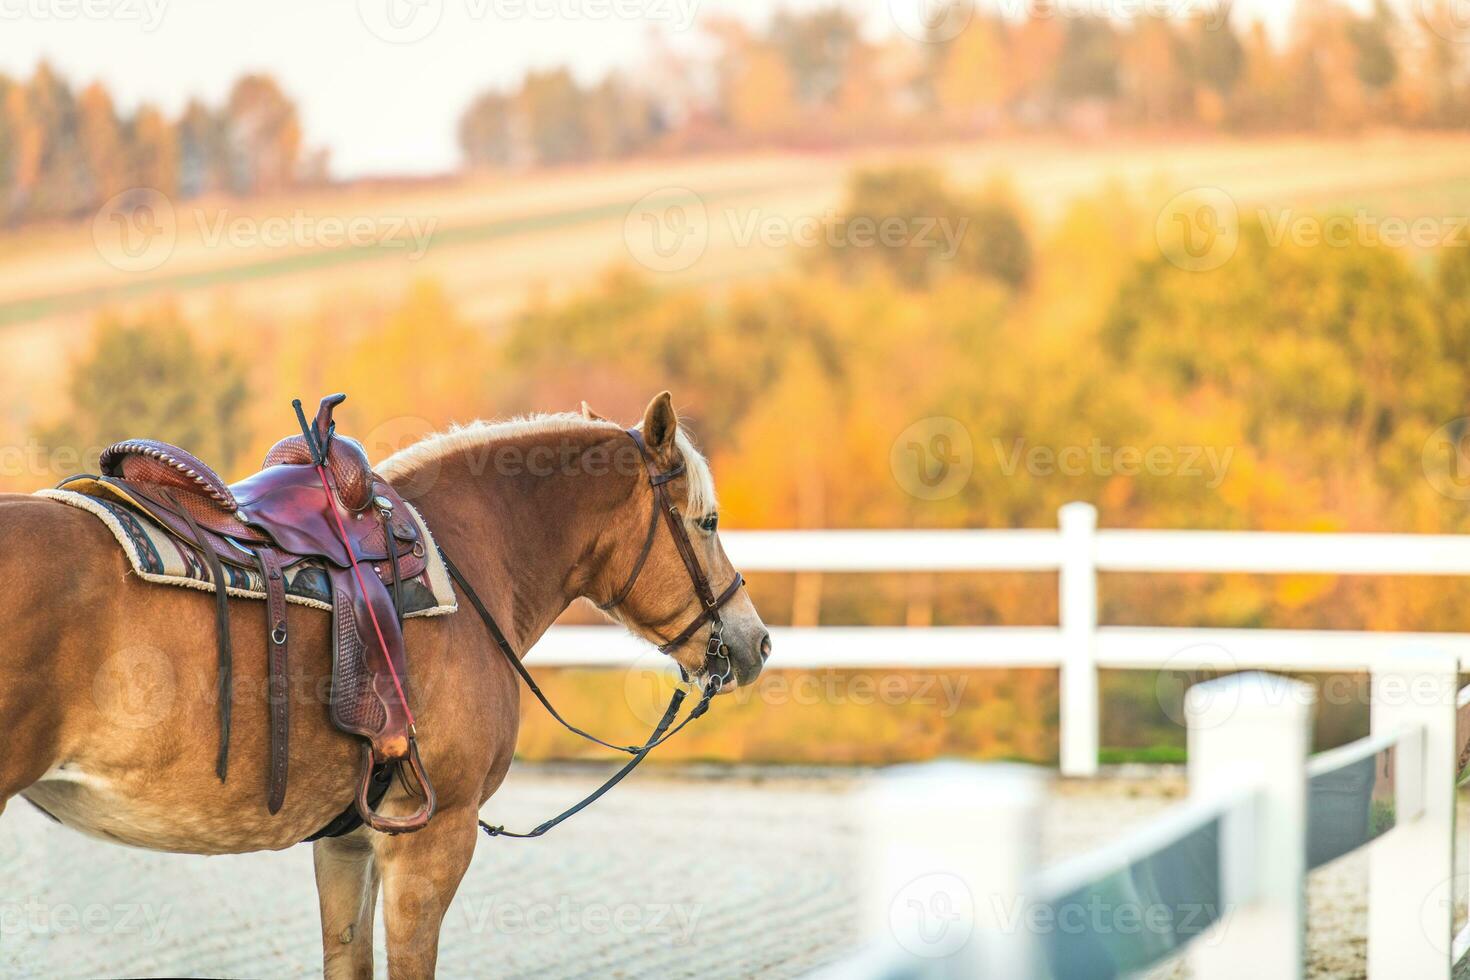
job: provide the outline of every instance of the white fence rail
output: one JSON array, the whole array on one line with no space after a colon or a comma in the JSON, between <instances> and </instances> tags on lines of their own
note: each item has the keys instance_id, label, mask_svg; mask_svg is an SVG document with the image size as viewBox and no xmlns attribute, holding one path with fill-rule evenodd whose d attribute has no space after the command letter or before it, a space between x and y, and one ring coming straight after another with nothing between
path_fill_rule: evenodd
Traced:
<instances>
[{"instance_id":1,"label":"white fence rail","mask_svg":"<svg viewBox=\"0 0 1470 980\"><path fill-rule=\"evenodd\" d=\"M1372 734L1358 743L1308 758L1314 691L1306 684L1269 674L1243 673L1194 686L1188 699L1190 799L1150 823L1088 854L1040 871L1036 859L1046 776L1024 767L945 764L901 767L879 776L861 810L867 827L866 944L862 953L826 972L828 976L904 978L991 976L1085 980L1132 974L1184 954L1196 979L1288 980L1306 975L1306 872L1363 847L1369 855L1368 976L1448 980L1467 943L1453 928L1454 799L1458 757L1467 735L1457 723L1467 698L1456 696L1458 659L1444 651L1408 649L1373 674Z\"/></svg>"},{"instance_id":2,"label":"white fence rail","mask_svg":"<svg viewBox=\"0 0 1470 980\"><path fill-rule=\"evenodd\" d=\"M854 531L727 531L721 536L734 564L746 572L1059 572L1059 624L1054 627L816 627L773 630L774 666L810 669L896 667L934 669L1052 667L1060 669L1062 773L1089 776L1098 766L1098 669L1125 668L1227 671L1255 667L1282 670L1369 671L1385 663L1394 647L1422 640L1455 654L1462 667L1470 667L1470 635L1320 631L1098 627L1097 577L1104 572L1417 575L1470 575L1470 536L1125 530L1097 530L1095 508L1075 502L1060 509L1058 530ZM617 667L630 665L646 652L646 646L609 627L557 627L532 651L532 665Z\"/></svg>"}]
</instances>

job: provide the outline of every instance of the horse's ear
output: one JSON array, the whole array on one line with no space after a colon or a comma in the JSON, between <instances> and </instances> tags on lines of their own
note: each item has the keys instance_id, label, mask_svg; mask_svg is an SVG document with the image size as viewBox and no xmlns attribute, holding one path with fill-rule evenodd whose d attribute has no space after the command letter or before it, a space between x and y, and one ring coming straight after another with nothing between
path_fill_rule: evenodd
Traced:
<instances>
[{"instance_id":1,"label":"horse's ear","mask_svg":"<svg viewBox=\"0 0 1470 980\"><path fill-rule=\"evenodd\" d=\"M581 403L581 413L583 418L588 421L609 421L605 417L596 412L584 399Z\"/></svg>"},{"instance_id":2,"label":"horse's ear","mask_svg":"<svg viewBox=\"0 0 1470 980\"><path fill-rule=\"evenodd\" d=\"M641 429L650 451L659 454L666 454L672 451L678 426L678 417L673 407L671 392L663 391L648 404Z\"/></svg>"}]
</instances>

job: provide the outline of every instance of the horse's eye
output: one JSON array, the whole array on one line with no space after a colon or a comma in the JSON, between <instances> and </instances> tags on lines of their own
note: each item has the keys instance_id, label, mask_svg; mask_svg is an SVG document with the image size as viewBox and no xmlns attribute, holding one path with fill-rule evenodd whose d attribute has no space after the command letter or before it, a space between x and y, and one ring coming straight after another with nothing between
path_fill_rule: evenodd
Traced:
<instances>
[{"instance_id":1,"label":"horse's eye","mask_svg":"<svg viewBox=\"0 0 1470 980\"><path fill-rule=\"evenodd\" d=\"M718 526L718 514L710 514L701 520L699 524L700 528L706 532L712 533L716 531Z\"/></svg>"}]
</instances>

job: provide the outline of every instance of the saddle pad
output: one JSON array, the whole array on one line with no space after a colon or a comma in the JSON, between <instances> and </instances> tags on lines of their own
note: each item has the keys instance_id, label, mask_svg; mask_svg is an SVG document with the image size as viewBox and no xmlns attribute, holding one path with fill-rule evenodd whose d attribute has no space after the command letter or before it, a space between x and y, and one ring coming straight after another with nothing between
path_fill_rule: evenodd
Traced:
<instances>
[{"instance_id":1,"label":"saddle pad","mask_svg":"<svg viewBox=\"0 0 1470 980\"><path fill-rule=\"evenodd\" d=\"M134 572L146 581L214 592L215 588L209 564L201 559L197 550L181 541L148 514L103 496L60 489L43 489L34 495L81 509L99 518L110 530L126 554ZM457 612L457 599L440 552L426 524L413 506L404 502L428 546L426 568L420 575L402 581L405 618L437 616ZM332 612L331 590L324 567L314 560L304 560L286 569L287 602ZM259 569L223 564L229 596L265 601L266 593Z\"/></svg>"}]
</instances>

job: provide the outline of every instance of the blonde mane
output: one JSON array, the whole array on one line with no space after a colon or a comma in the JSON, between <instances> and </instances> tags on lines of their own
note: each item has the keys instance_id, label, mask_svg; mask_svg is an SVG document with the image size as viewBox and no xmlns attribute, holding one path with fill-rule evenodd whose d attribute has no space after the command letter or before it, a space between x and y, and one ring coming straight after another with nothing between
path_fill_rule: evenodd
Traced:
<instances>
[{"instance_id":1,"label":"blonde mane","mask_svg":"<svg viewBox=\"0 0 1470 980\"><path fill-rule=\"evenodd\" d=\"M393 454L374 467L376 471L388 480L396 480L428 464L462 451L482 450L501 441L524 436L562 433L599 429L621 432L622 427L610 421L586 418L576 413L545 413L494 421L476 420L463 425L455 424L446 430L429 436ZM699 518L715 512L717 504L713 478L708 462L681 425L674 440L685 462L688 497L685 510L690 517Z\"/></svg>"}]
</instances>

